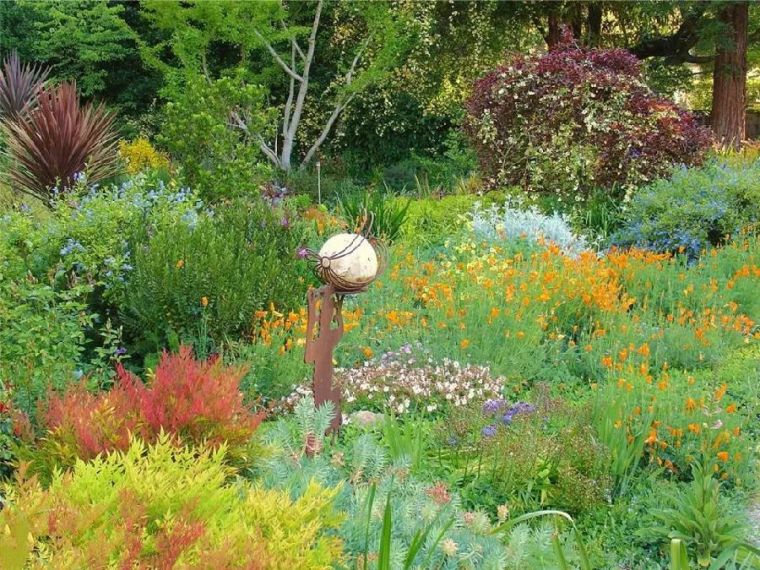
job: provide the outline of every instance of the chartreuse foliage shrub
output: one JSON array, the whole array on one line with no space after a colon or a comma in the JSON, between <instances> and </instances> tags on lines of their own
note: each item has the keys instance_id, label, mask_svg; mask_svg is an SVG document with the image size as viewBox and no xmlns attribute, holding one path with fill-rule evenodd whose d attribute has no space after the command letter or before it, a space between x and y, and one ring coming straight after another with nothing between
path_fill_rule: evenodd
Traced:
<instances>
[{"instance_id":1,"label":"chartreuse foliage shrub","mask_svg":"<svg viewBox=\"0 0 760 570\"><path fill-rule=\"evenodd\" d=\"M632 190L641 184L666 174L675 163L695 164L700 162L710 142L710 133L693 116L651 91L643 81L639 60L623 49L582 49L566 39L564 44L545 54L520 55L476 82L467 105L468 115L466 130L477 152L485 182L491 186L516 184L528 191L559 194L565 199L582 199L594 188L603 188L616 193Z\"/></svg>"},{"instance_id":2,"label":"chartreuse foliage shrub","mask_svg":"<svg viewBox=\"0 0 760 570\"><path fill-rule=\"evenodd\" d=\"M338 489L326 489L311 481L296 500L285 491L264 490L246 483L229 483L232 473L226 465L224 445L215 450L176 447L164 434L150 447L135 439L126 451L99 456L90 462L78 462L71 473L56 473L47 491L34 479L20 477L16 486L6 485L3 491L8 503L0 513L0 525L7 530L0 534L0 565L6 570L28 567L81 568L200 568L325 569L342 559L341 541L331 533L344 519L332 506Z\"/></svg>"},{"instance_id":3,"label":"chartreuse foliage shrub","mask_svg":"<svg viewBox=\"0 0 760 570\"><path fill-rule=\"evenodd\" d=\"M49 476L54 467L71 467L78 459L89 460L103 453L128 449L131 438L136 436L148 443L154 442L165 432L175 444L205 444L212 447L226 446L226 457L232 461L248 460L253 449L251 439L263 418L263 414L255 414L244 405L239 383L246 371L243 367L227 367L217 358L205 362L195 360L189 347L181 347L177 355L164 353L150 380L145 384L119 364L115 386L109 391L92 393L82 384L74 384L61 394L51 393L42 417L42 425L48 431L40 443L31 445L27 453L34 469Z\"/></svg>"},{"instance_id":4,"label":"chartreuse foliage shrub","mask_svg":"<svg viewBox=\"0 0 760 570\"><path fill-rule=\"evenodd\" d=\"M675 253L683 253L694 261L704 249L722 244L734 237L739 237L745 229L757 231L760 220L760 161L732 165L720 159L700 168L680 168L668 179L659 180L635 192L625 211L626 223L613 239L619 246L631 246Z\"/></svg>"}]
</instances>

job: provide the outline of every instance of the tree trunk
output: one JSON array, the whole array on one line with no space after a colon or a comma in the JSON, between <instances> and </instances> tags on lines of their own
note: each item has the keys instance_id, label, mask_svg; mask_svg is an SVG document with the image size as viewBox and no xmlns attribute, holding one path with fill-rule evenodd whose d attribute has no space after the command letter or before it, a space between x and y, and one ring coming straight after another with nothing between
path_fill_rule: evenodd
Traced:
<instances>
[{"instance_id":1,"label":"tree trunk","mask_svg":"<svg viewBox=\"0 0 760 570\"><path fill-rule=\"evenodd\" d=\"M590 47L599 47L600 43L603 14L602 5L596 2L591 2L588 7L587 24L587 45Z\"/></svg>"},{"instance_id":2,"label":"tree trunk","mask_svg":"<svg viewBox=\"0 0 760 570\"><path fill-rule=\"evenodd\" d=\"M555 49L561 42L562 36L562 21L559 14L555 12L551 12L548 17L548 33L546 39L548 50L551 51Z\"/></svg>"},{"instance_id":3,"label":"tree trunk","mask_svg":"<svg viewBox=\"0 0 760 570\"><path fill-rule=\"evenodd\" d=\"M713 76L713 94L711 116L711 126L718 140L725 146L738 147L745 136L747 55L748 2L733 2L720 10L719 18L727 27L727 43L717 46Z\"/></svg>"}]
</instances>

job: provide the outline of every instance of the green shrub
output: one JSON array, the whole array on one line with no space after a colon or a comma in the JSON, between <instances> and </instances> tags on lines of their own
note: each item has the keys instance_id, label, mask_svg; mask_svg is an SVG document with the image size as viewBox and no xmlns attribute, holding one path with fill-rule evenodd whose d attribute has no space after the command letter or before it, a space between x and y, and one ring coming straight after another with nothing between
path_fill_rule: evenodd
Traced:
<instances>
[{"instance_id":1,"label":"green shrub","mask_svg":"<svg viewBox=\"0 0 760 570\"><path fill-rule=\"evenodd\" d=\"M77 368L85 341L84 329L92 325L93 318L82 299L91 289L87 284L81 284L64 291L57 291L49 279L37 280L32 274L25 272L18 275L9 274L8 257L4 257L0 242L0 259L7 263L0 271L0 378L6 383L14 405L30 417L34 417L37 401L51 388L63 388L82 374Z\"/></svg>"},{"instance_id":2,"label":"green shrub","mask_svg":"<svg viewBox=\"0 0 760 570\"><path fill-rule=\"evenodd\" d=\"M185 182L197 189L206 200L258 194L258 185L272 172L256 141L254 133L261 133L269 123L270 117L264 109L264 91L262 87L248 82L245 71L239 69L234 74L211 81L200 75L176 76L165 90L169 100L164 109L165 120L158 138L181 168L181 175ZM231 115L233 109L245 123L247 131L237 127L237 115Z\"/></svg>"},{"instance_id":3,"label":"green shrub","mask_svg":"<svg viewBox=\"0 0 760 570\"><path fill-rule=\"evenodd\" d=\"M760 161L732 166L726 163L716 161L702 168L682 168L674 172L671 178L660 180L636 192L625 213L626 223L613 239L616 244L623 246L632 246L666 252L683 252L691 259L696 259L700 253L711 245L719 245L738 235L748 226L754 226L760 222Z\"/></svg>"},{"instance_id":4,"label":"green shrub","mask_svg":"<svg viewBox=\"0 0 760 570\"><path fill-rule=\"evenodd\" d=\"M425 198L412 200L408 209L405 223L402 229L402 237L418 244L432 244L441 243L461 230L466 224L468 215L477 201L486 207L492 205L502 206L506 199L503 192L490 192L482 196L474 194L451 195L440 198ZM394 201L402 202L403 198L395 198Z\"/></svg>"},{"instance_id":5,"label":"green shrub","mask_svg":"<svg viewBox=\"0 0 760 570\"><path fill-rule=\"evenodd\" d=\"M250 331L255 311L273 303L278 310L288 310L301 305L307 285L306 266L295 256L304 234L300 223L289 220L286 213L274 211L262 202L250 202L239 200L224 205L212 213L202 213L189 222L147 228L134 251L134 266L120 313L129 330L145 349L156 350L172 339L208 338L218 343L227 336Z\"/></svg>"},{"instance_id":6,"label":"green shrub","mask_svg":"<svg viewBox=\"0 0 760 570\"><path fill-rule=\"evenodd\" d=\"M106 569L112 567L189 568L229 568L252 567L276 570L289 568L324 569L342 558L341 541L329 533L341 523L343 517L332 508L336 491L310 482L300 498L293 500L284 492L263 490L247 484L227 484L231 471L224 464L224 448L213 452L191 448L176 448L164 435L155 445L148 447L136 440L127 451L99 457L88 463L78 462L71 474L56 473L49 490L44 490L35 479L20 480L17 487L5 487L10 502L0 513L0 526L8 530L0 535L0 564L4 568L22 568L25 558L34 567ZM12 552L22 564L7 565L7 558Z\"/></svg>"}]
</instances>

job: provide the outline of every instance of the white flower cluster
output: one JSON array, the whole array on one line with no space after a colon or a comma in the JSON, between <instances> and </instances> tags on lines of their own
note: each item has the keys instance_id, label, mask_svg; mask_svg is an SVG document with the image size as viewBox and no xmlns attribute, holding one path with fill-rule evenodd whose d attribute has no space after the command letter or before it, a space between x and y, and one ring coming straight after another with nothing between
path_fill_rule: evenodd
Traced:
<instances>
[{"instance_id":1,"label":"white flower cluster","mask_svg":"<svg viewBox=\"0 0 760 570\"><path fill-rule=\"evenodd\" d=\"M576 256L589 248L585 238L574 234L566 217L558 213L548 216L541 213L534 207L524 210L513 208L507 203L502 209L494 205L486 209L482 209L480 204L476 203L471 215L472 219L472 229L477 236L491 241L498 241L511 240L523 238L537 243L541 241L554 243L568 256Z\"/></svg>"},{"instance_id":2,"label":"white flower cluster","mask_svg":"<svg viewBox=\"0 0 760 570\"><path fill-rule=\"evenodd\" d=\"M336 369L335 380L340 384L344 400L348 404L355 403L364 407L371 407L398 414L414 410L432 413L442 407L455 406L464 406L470 403L500 397L505 381L504 377L492 377L488 366L463 365L454 360L444 359L442 363L417 366L413 357L406 360L382 360L378 362L366 362L362 368ZM281 408L287 409L311 391L307 385L298 386L282 403Z\"/></svg>"}]
</instances>

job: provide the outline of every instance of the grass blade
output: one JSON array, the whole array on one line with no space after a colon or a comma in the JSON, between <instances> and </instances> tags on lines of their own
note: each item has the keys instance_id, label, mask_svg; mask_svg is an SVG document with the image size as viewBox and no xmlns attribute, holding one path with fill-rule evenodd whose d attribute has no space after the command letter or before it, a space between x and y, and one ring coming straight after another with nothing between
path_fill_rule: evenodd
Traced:
<instances>
[{"instance_id":1,"label":"grass blade","mask_svg":"<svg viewBox=\"0 0 760 570\"><path fill-rule=\"evenodd\" d=\"M365 540L363 560L363 568L368 568L367 564L368 562L369 539L370 531L372 507L374 503L376 489L376 485L373 483L370 488L367 503L367 519L365 533Z\"/></svg>"},{"instance_id":2,"label":"grass blade","mask_svg":"<svg viewBox=\"0 0 760 570\"><path fill-rule=\"evenodd\" d=\"M392 520L391 497L390 489L387 496L383 519L383 524L378 555L378 570L391 570L390 562L392 530Z\"/></svg>"}]
</instances>

